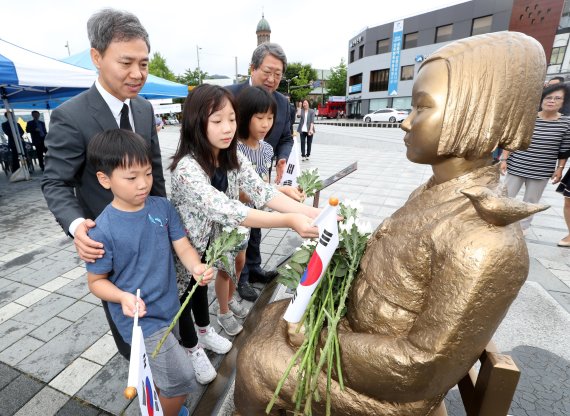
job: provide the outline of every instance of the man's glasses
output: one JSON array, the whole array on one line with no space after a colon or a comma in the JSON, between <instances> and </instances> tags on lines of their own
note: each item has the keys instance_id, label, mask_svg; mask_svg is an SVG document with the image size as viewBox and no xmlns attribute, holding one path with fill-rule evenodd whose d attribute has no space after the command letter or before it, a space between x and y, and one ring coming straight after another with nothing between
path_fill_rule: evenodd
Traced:
<instances>
[{"instance_id":1,"label":"man's glasses","mask_svg":"<svg viewBox=\"0 0 570 416\"><path fill-rule=\"evenodd\" d=\"M282 78L283 74L280 72L273 72L270 70L266 68L261 68L261 71L267 79L268 78L273 77L275 81L276 80L280 80Z\"/></svg>"},{"instance_id":2,"label":"man's glasses","mask_svg":"<svg viewBox=\"0 0 570 416\"><path fill-rule=\"evenodd\" d=\"M544 98L544 101L562 101L564 98L565 97L555 96L549 96Z\"/></svg>"}]
</instances>

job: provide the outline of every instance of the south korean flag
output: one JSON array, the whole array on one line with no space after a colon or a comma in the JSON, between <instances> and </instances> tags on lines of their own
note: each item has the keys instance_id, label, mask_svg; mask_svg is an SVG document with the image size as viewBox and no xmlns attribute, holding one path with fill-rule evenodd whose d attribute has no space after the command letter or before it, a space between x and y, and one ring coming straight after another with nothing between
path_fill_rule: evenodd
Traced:
<instances>
[{"instance_id":1,"label":"south korean flag","mask_svg":"<svg viewBox=\"0 0 570 416\"><path fill-rule=\"evenodd\" d=\"M294 143L287 161L286 169L282 177L281 181L279 185L298 187L297 178L300 173L300 153L298 137L296 136L293 137Z\"/></svg>"},{"instance_id":2,"label":"south korean flag","mask_svg":"<svg viewBox=\"0 0 570 416\"><path fill-rule=\"evenodd\" d=\"M135 388L138 398L141 415L146 416L163 416L162 407L154 383L145 347L142 329L138 323L138 301L134 319L132 336L131 349L127 387L125 390L125 397L131 400L134 396L132 389ZM137 292L137 299L140 299L140 288Z\"/></svg>"}]
</instances>

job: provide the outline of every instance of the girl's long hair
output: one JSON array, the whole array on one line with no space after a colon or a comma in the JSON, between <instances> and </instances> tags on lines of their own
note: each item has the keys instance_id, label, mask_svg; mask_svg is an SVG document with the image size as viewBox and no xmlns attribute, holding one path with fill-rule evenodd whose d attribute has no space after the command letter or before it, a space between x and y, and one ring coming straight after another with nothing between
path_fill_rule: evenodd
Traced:
<instances>
[{"instance_id":1,"label":"girl's long hair","mask_svg":"<svg viewBox=\"0 0 570 416\"><path fill-rule=\"evenodd\" d=\"M213 176L216 166L219 166L222 170L227 171L240 168L237 153L237 143L235 135L229 147L225 149L220 149L217 161L212 150L212 146L209 141L207 135L208 118L215 112L220 110L226 105L231 105L237 113L233 95L226 89L216 85L202 84L191 91L185 99L179 144L169 167L171 171L175 169L182 158L189 155L195 159L209 177Z\"/></svg>"}]
</instances>

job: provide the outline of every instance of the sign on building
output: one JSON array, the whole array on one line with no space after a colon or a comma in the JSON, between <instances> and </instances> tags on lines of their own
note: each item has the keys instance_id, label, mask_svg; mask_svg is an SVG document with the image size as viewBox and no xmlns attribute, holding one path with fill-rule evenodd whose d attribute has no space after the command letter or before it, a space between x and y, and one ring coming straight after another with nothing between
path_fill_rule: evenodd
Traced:
<instances>
[{"instance_id":1,"label":"sign on building","mask_svg":"<svg viewBox=\"0 0 570 416\"><path fill-rule=\"evenodd\" d=\"M398 21L394 22L392 42L391 57L390 62L389 81L388 90L389 96L394 96L398 94L398 84L400 68L400 53L402 45L403 31L403 19Z\"/></svg>"}]
</instances>

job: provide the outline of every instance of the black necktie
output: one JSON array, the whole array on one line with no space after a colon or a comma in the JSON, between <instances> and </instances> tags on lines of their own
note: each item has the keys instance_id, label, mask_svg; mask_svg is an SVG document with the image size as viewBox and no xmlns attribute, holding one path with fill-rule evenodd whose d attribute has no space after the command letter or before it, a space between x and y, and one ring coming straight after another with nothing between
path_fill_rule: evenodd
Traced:
<instances>
[{"instance_id":1,"label":"black necktie","mask_svg":"<svg viewBox=\"0 0 570 416\"><path fill-rule=\"evenodd\" d=\"M129 120L129 107L127 104L123 104L123 107L121 111L120 122L120 128L123 129L127 130L132 131L132 127Z\"/></svg>"}]
</instances>

